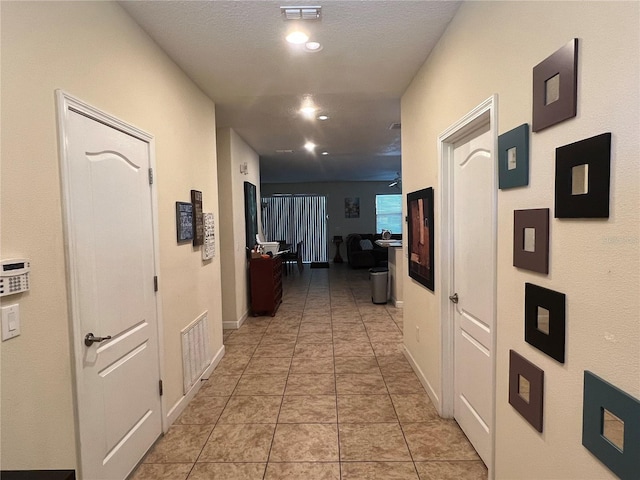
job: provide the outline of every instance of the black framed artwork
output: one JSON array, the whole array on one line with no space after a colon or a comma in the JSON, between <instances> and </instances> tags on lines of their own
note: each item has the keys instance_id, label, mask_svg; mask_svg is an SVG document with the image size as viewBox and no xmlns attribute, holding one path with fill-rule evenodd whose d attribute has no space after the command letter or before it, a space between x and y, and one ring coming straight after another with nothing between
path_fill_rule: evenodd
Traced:
<instances>
[{"instance_id":1,"label":"black framed artwork","mask_svg":"<svg viewBox=\"0 0 640 480\"><path fill-rule=\"evenodd\" d=\"M193 223L193 206L191 203L181 202L176 202L176 218L177 240L179 242L185 242L193 239L194 232Z\"/></svg>"},{"instance_id":2,"label":"black framed artwork","mask_svg":"<svg viewBox=\"0 0 640 480\"><path fill-rule=\"evenodd\" d=\"M555 218L609 218L611 133L604 133L556 149L555 198Z\"/></svg>"},{"instance_id":3,"label":"black framed artwork","mask_svg":"<svg viewBox=\"0 0 640 480\"><path fill-rule=\"evenodd\" d=\"M518 268L522 268L541 273L548 274L549 268L549 208L543 209L514 210L513 260L513 265Z\"/></svg>"},{"instance_id":4,"label":"black framed artwork","mask_svg":"<svg viewBox=\"0 0 640 480\"><path fill-rule=\"evenodd\" d=\"M509 350L509 403L539 432L543 432L543 409L544 387L544 371L523 357L513 350Z\"/></svg>"},{"instance_id":5,"label":"black framed artwork","mask_svg":"<svg viewBox=\"0 0 640 480\"><path fill-rule=\"evenodd\" d=\"M246 246L249 253L257 242L256 235L258 234L257 211L257 195L256 186L249 182L244 181L244 201Z\"/></svg>"},{"instance_id":6,"label":"black framed artwork","mask_svg":"<svg viewBox=\"0 0 640 480\"><path fill-rule=\"evenodd\" d=\"M499 189L505 189L528 185L529 181L529 125L526 123L499 136L498 141L499 179Z\"/></svg>"},{"instance_id":7,"label":"black framed artwork","mask_svg":"<svg viewBox=\"0 0 640 480\"><path fill-rule=\"evenodd\" d=\"M638 479L640 451L640 401L608 382L589 371L584 371L582 444L586 448L620 478L624 480Z\"/></svg>"},{"instance_id":8,"label":"black framed artwork","mask_svg":"<svg viewBox=\"0 0 640 480\"><path fill-rule=\"evenodd\" d=\"M529 283L525 283L525 341L561 363L565 362L565 330L566 298L565 294Z\"/></svg>"},{"instance_id":9,"label":"black framed artwork","mask_svg":"<svg viewBox=\"0 0 640 480\"><path fill-rule=\"evenodd\" d=\"M417 281L432 291L434 291L434 197L433 188L429 187L418 191L407 194L408 230L408 266L409 276Z\"/></svg>"},{"instance_id":10,"label":"black framed artwork","mask_svg":"<svg viewBox=\"0 0 640 480\"><path fill-rule=\"evenodd\" d=\"M191 190L191 202L193 206L193 221L194 225L193 246L198 246L203 244L204 240L204 227L203 222L202 199L202 192L195 190Z\"/></svg>"},{"instance_id":11,"label":"black framed artwork","mask_svg":"<svg viewBox=\"0 0 640 480\"><path fill-rule=\"evenodd\" d=\"M576 116L577 108L578 39L573 39L533 68L533 112L532 131L536 132Z\"/></svg>"}]
</instances>

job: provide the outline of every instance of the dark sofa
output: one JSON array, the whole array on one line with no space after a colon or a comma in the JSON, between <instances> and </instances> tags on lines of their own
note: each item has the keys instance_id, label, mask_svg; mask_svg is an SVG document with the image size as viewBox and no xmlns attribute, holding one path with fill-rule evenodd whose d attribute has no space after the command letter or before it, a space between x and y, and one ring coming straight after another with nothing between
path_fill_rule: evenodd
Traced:
<instances>
[{"instance_id":1,"label":"dark sofa","mask_svg":"<svg viewBox=\"0 0 640 480\"><path fill-rule=\"evenodd\" d=\"M378 266L386 266L388 259L388 248L379 246L375 244L375 240L382 239L381 234L349 234L345 240L348 262L351 268L368 268ZM363 250L359 242L366 239L370 240L373 246L372 250ZM403 235L395 234L390 237L393 239L401 239Z\"/></svg>"}]
</instances>

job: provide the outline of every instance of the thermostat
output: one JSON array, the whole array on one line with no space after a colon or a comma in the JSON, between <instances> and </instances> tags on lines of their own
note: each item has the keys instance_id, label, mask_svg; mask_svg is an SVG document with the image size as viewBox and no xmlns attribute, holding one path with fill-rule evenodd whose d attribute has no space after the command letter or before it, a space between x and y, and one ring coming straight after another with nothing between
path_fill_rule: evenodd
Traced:
<instances>
[{"instance_id":1,"label":"thermostat","mask_svg":"<svg viewBox=\"0 0 640 480\"><path fill-rule=\"evenodd\" d=\"M3 260L0 264L0 297L3 296L19 293L29 290L29 282L30 262L25 259L12 259L8 260Z\"/></svg>"}]
</instances>

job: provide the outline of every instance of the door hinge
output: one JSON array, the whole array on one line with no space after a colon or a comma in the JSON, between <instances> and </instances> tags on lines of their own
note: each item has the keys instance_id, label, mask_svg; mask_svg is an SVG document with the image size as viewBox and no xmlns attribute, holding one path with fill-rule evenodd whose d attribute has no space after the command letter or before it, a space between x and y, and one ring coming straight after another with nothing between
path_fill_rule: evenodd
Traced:
<instances>
[{"instance_id":1,"label":"door hinge","mask_svg":"<svg viewBox=\"0 0 640 480\"><path fill-rule=\"evenodd\" d=\"M163 396L163 381L161 380L159 380L159 395L162 396Z\"/></svg>"},{"instance_id":2,"label":"door hinge","mask_svg":"<svg viewBox=\"0 0 640 480\"><path fill-rule=\"evenodd\" d=\"M154 276L154 292L157 292L158 290L158 277L156 276Z\"/></svg>"},{"instance_id":3,"label":"door hinge","mask_svg":"<svg viewBox=\"0 0 640 480\"><path fill-rule=\"evenodd\" d=\"M153 183L153 170L154 169L150 168L148 169L149 183L151 186Z\"/></svg>"}]
</instances>

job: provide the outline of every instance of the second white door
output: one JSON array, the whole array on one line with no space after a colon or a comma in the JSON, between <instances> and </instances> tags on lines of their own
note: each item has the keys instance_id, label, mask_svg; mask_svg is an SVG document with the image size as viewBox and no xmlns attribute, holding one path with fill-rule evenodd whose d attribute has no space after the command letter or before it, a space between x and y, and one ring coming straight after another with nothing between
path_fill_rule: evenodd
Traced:
<instances>
[{"instance_id":1,"label":"second white door","mask_svg":"<svg viewBox=\"0 0 640 480\"><path fill-rule=\"evenodd\" d=\"M454 290L458 297L458 302L455 306L454 363L454 417L487 466L491 461L491 427L493 423L493 332L495 320L494 274L495 270L494 203L495 168L492 154L493 138L487 123L454 145L453 194L454 238Z\"/></svg>"}]
</instances>

